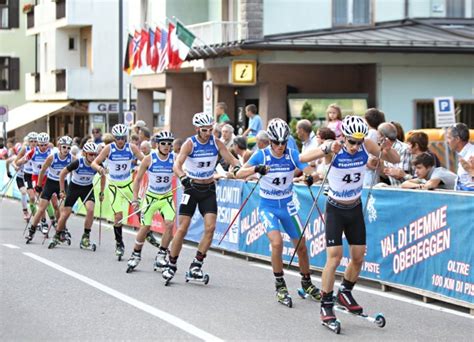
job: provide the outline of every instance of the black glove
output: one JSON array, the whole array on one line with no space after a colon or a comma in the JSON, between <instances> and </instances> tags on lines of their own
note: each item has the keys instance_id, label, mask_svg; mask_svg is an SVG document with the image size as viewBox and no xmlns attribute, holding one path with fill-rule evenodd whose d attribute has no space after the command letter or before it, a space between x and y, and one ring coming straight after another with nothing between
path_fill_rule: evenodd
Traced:
<instances>
[{"instance_id":1,"label":"black glove","mask_svg":"<svg viewBox=\"0 0 474 342\"><path fill-rule=\"evenodd\" d=\"M233 167L233 171L232 172L234 176L235 176L237 172L242 168L240 167L242 166L238 165Z\"/></svg>"},{"instance_id":2,"label":"black glove","mask_svg":"<svg viewBox=\"0 0 474 342\"><path fill-rule=\"evenodd\" d=\"M306 175L304 179L305 184L309 187L314 184L314 180L312 176L313 175Z\"/></svg>"},{"instance_id":3,"label":"black glove","mask_svg":"<svg viewBox=\"0 0 474 342\"><path fill-rule=\"evenodd\" d=\"M182 185L184 188L188 188L192 186L191 181L191 179L187 176L182 176L180 179L180 181Z\"/></svg>"},{"instance_id":4,"label":"black glove","mask_svg":"<svg viewBox=\"0 0 474 342\"><path fill-rule=\"evenodd\" d=\"M35 190L37 193L41 193L43 189L41 186L37 185L35 186Z\"/></svg>"},{"instance_id":5,"label":"black glove","mask_svg":"<svg viewBox=\"0 0 474 342\"><path fill-rule=\"evenodd\" d=\"M12 178L12 175L8 169L7 173L7 177L9 178Z\"/></svg>"},{"instance_id":6,"label":"black glove","mask_svg":"<svg viewBox=\"0 0 474 342\"><path fill-rule=\"evenodd\" d=\"M262 165L256 165L254 169L256 173L258 173L263 176L267 174L268 172L268 168L264 165L260 164Z\"/></svg>"}]
</instances>

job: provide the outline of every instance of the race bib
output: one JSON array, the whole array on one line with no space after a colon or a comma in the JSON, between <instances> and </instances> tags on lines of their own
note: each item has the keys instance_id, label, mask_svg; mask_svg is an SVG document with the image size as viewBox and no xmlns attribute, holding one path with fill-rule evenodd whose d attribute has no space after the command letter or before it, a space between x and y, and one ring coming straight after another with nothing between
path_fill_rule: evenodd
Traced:
<instances>
[{"instance_id":1,"label":"race bib","mask_svg":"<svg viewBox=\"0 0 474 342\"><path fill-rule=\"evenodd\" d=\"M182 194L182 196L180 204L187 205L189 201L190 197L190 195L188 194Z\"/></svg>"}]
</instances>

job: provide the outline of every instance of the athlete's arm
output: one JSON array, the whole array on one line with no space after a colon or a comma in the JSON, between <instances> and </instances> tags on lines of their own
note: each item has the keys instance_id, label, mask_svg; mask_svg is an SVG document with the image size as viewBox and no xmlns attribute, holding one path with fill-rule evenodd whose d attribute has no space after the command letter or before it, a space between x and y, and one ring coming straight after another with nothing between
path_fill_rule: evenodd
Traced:
<instances>
[{"instance_id":1,"label":"athlete's arm","mask_svg":"<svg viewBox=\"0 0 474 342\"><path fill-rule=\"evenodd\" d=\"M16 161L16 165L19 166L23 165L24 164L30 160L34 156L35 150L36 149L32 149L20 159Z\"/></svg>"},{"instance_id":2,"label":"athlete's arm","mask_svg":"<svg viewBox=\"0 0 474 342\"><path fill-rule=\"evenodd\" d=\"M378 156L382 150L381 159L389 162L395 164L400 162L400 157L398 153L392 148L393 142L388 139L384 139L382 145L380 146L375 142L369 139L365 139L364 144L368 152L373 155Z\"/></svg>"},{"instance_id":3,"label":"athlete's arm","mask_svg":"<svg viewBox=\"0 0 474 342\"><path fill-rule=\"evenodd\" d=\"M137 173L133 183L133 200L134 202L138 200L138 195L142 179L146 172L150 164L151 160L151 156L149 155L143 159L141 164L140 165Z\"/></svg>"},{"instance_id":4,"label":"athlete's arm","mask_svg":"<svg viewBox=\"0 0 474 342\"><path fill-rule=\"evenodd\" d=\"M38 185L40 185L40 187L43 183L43 178L46 172L52 163L54 158L54 155L49 155L43 164L39 173L38 178Z\"/></svg>"},{"instance_id":5,"label":"athlete's arm","mask_svg":"<svg viewBox=\"0 0 474 342\"><path fill-rule=\"evenodd\" d=\"M18 166L18 161L25 155L26 151L26 147L24 146L23 146L18 154L14 160L14 164Z\"/></svg>"},{"instance_id":6,"label":"athlete's arm","mask_svg":"<svg viewBox=\"0 0 474 342\"><path fill-rule=\"evenodd\" d=\"M173 166L173 170L178 178L182 178L186 174L183 170L183 166L185 161L189 154L191 154L192 148L192 142L193 141L189 140L182 145L181 150L177 157Z\"/></svg>"},{"instance_id":7,"label":"athlete's arm","mask_svg":"<svg viewBox=\"0 0 474 342\"><path fill-rule=\"evenodd\" d=\"M264 152L261 150L257 150L243 167L235 173L235 178L240 179L244 179L256 173L265 174L268 172L268 168L264 164Z\"/></svg>"},{"instance_id":8,"label":"athlete's arm","mask_svg":"<svg viewBox=\"0 0 474 342\"><path fill-rule=\"evenodd\" d=\"M105 175L105 169L101 166L108 156L110 152L110 145L106 145L102 150L100 153L94 160L91 164L91 167L95 170L101 175Z\"/></svg>"},{"instance_id":9,"label":"athlete's arm","mask_svg":"<svg viewBox=\"0 0 474 342\"><path fill-rule=\"evenodd\" d=\"M60 193L64 193L65 191L64 187L65 185L65 179L68 173L72 172L72 171L77 169L79 166L79 160L75 159L77 160L71 162L71 163L61 170L59 177L60 181L59 182L60 189Z\"/></svg>"},{"instance_id":10,"label":"athlete's arm","mask_svg":"<svg viewBox=\"0 0 474 342\"><path fill-rule=\"evenodd\" d=\"M144 155L136 145L132 144L130 144L131 149L133 153L138 160L142 161L144 157Z\"/></svg>"},{"instance_id":11,"label":"athlete's arm","mask_svg":"<svg viewBox=\"0 0 474 342\"><path fill-rule=\"evenodd\" d=\"M215 139L219 152L226 162L231 165L235 167L240 165L239 161L230 153L222 141Z\"/></svg>"},{"instance_id":12,"label":"athlete's arm","mask_svg":"<svg viewBox=\"0 0 474 342\"><path fill-rule=\"evenodd\" d=\"M338 141L328 140L321 145L317 147L308 149L301 153L299 157L299 161L305 163L313 161L324 157L332 152L335 153L339 152L342 146Z\"/></svg>"}]
</instances>

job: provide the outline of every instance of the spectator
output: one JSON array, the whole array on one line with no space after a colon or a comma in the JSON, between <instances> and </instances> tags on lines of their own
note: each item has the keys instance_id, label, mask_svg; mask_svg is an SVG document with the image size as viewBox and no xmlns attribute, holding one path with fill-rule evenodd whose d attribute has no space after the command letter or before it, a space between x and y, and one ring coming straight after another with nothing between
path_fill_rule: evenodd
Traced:
<instances>
[{"instance_id":1,"label":"spectator","mask_svg":"<svg viewBox=\"0 0 474 342\"><path fill-rule=\"evenodd\" d=\"M102 133L101 128L93 128L92 131L92 137L94 141L94 143L99 144L103 142L102 135Z\"/></svg>"},{"instance_id":2,"label":"spectator","mask_svg":"<svg viewBox=\"0 0 474 342\"><path fill-rule=\"evenodd\" d=\"M145 121L141 120L138 120L132 128L132 133L139 134L140 129L144 127L146 127L146 125Z\"/></svg>"},{"instance_id":3,"label":"spectator","mask_svg":"<svg viewBox=\"0 0 474 342\"><path fill-rule=\"evenodd\" d=\"M250 104L245 107L246 115L249 119L249 125L242 135L244 137L248 138L249 147L251 148L255 145L256 141L256 135L259 131L263 129L262 122L260 117L257 113L257 108L254 104Z\"/></svg>"},{"instance_id":4,"label":"spectator","mask_svg":"<svg viewBox=\"0 0 474 342\"><path fill-rule=\"evenodd\" d=\"M457 176L452 172L442 167L435 167L435 162L433 156L427 152L423 152L415 157L413 161L413 165L415 169L416 177L402 183L401 187L407 189L422 189L427 190L440 189L453 190L455 186Z\"/></svg>"},{"instance_id":5,"label":"spectator","mask_svg":"<svg viewBox=\"0 0 474 342\"><path fill-rule=\"evenodd\" d=\"M269 146L270 144L270 139L267 132L264 130L262 130L258 132L256 136L256 144L258 149L263 149Z\"/></svg>"},{"instance_id":6,"label":"spectator","mask_svg":"<svg viewBox=\"0 0 474 342\"><path fill-rule=\"evenodd\" d=\"M221 137L222 132L221 130L221 126L216 123L215 123L213 127L213 134L216 139L220 139Z\"/></svg>"},{"instance_id":7,"label":"spectator","mask_svg":"<svg viewBox=\"0 0 474 342\"><path fill-rule=\"evenodd\" d=\"M138 134L139 140L140 143L144 141L150 141L151 137L151 133L149 128L145 127L141 127Z\"/></svg>"},{"instance_id":8,"label":"spectator","mask_svg":"<svg viewBox=\"0 0 474 342\"><path fill-rule=\"evenodd\" d=\"M180 153L181 148L184 142L184 140L179 138L173 141L173 151L176 155Z\"/></svg>"},{"instance_id":9,"label":"spectator","mask_svg":"<svg viewBox=\"0 0 474 342\"><path fill-rule=\"evenodd\" d=\"M378 131L378 128L381 123L385 122L385 117L384 113L376 108L371 108L366 111L364 118L367 122L369 126L369 132L366 138L378 143L381 137ZM378 176L376 176L376 169L379 164L378 156L369 155L369 160L366 166L368 171L365 173L363 186L370 187L373 183L377 184L380 180Z\"/></svg>"},{"instance_id":10,"label":"spectator","mask_svg":"<svg viewBox=\"0 0 474 342\"><path fill-rule=\"evenodd\" d=\"M317 147L317 141L316 136L312 129L312 125L310 121L306 119L303 119L298 121L296 127L296 132L298 137L302 143L302 152L309 148Z\"/></svg>"},{"instance_id":11,"label":"spectator","mask_svg":"<svg viewBox=\"0 0 474 342\"><path fill-rule=\"evenodd\" d=\"M339 139L342 135L342 112L340 106L339 106L335 103L328 105L326 112L327 127L331 129L335 134L337 139Z\"/></svg>"},{"instance_id":12,"label":"spectator","mask_svg":"<svg viewBox=\"0 0 474 342\"><path fill-rule=\"evenodd\" d=\"M429 138L427 134L423 132L414 132L408 137L407 142L408 147L413 159L416 156L424 152L427 152L432 155L435 161L435 167L440 167L441 165L438 157L434 153L429 150L428 146L429 142ZM414 175L414 169L411 174Z\"/></svg>"},{"instance_id":13,"label":"spectator","mask_svg":"<svg viewBox=\"0 0 474 342\"><path fill-rule=\"evenodd\" d=\"M474 191L473 165L474 151L474 145L469 142L469 137L470 133L466 124L462 123L457 123L457 124L449 128L447 134L447 139L449 147L451 150L456 152L459 160L457 172L458 178L456 184L456 189L464 191Z\"/></svg>"},{"instance_id":14,"label":"spectator","mask_svg":"<svg viewBox=\"0 0 474 342\"><path fill-rule=\"evenodd\" d=\"M103 142L106 146L107 145L115 141L115 140L114 136L110 133L105 133L103 136Z\"/></svg>"},{"instance_id":15,"label":"spectator","mask_svg":"<svg viewBox=\"0 0 474 342\"><path fill-rule=\"evenodd\" d=\"M230 117L226 113L227 109L227 105L223 102L218 102L215 108L216 120L216 121L220 128L221 128L226 124L230 123Z\"/></svg>"},{"instance_id":16,"label":"spectator","mask_svg":"<svg viewBox=\"0 0 474 342\"><path fill-rule=\"evenodd\" d=\"M391 123L383 123L379 125L379 130L385 133L385 134L393 143L392 148L399 154L400 158L400 162L395 164L389 163L391 162L384 161L383 169L381 173L381 177L387 179L391 186L398 187L403 183L405 175L412 173L411 160L411 155L409 150L408 145L398 139L399 131L395 125ZM397 136L397 139L393 139L394 136Z\"/></svg>"},{"instance_id":17,"label":"spectator","mask_svg":"<svg viewBox=\"0 0 474 342\"><path fill-rule=\"evenodd\" d=\"M405 134L403 128L400 123L392 121L391 120L391 124L392 124L396 127L397 131L397 139L398 141L403 142L405 141Z\"/></svg>"},{"instance_id":18,"label":"spectator","mask_svg":"<svg viewBox=\"0 0 474 342\"><path fill-rule=\"evenodd\" d=\"M145 140L141 142L140 147L141 152L146 156L150 154L151 150L151 144L149 140Z\"/></svg>"},{"instance_id":19,"label":"spectator","mask_svg":"<svg viewBox=\"0 0 474 342\"><path fill-rule=\"evenodd\" d=\"M138 147L140 146L140 142L139 135L135 133L133 133L132 135L131 133L130 141L131 143L136 145Z\"/></svg>"},{"instance_id":20,"label":"spectator","mask_svg":"<svg viewBox=\"0 0 474 342\"><path fill-rule=\"evenodd\" d=\"M233 151L239 161L241 165L244 165L248 160L252 154L251 152L247 150L247 142L246 138L239 136L234 139L233 146Z\"/></svg>"},{"instance_id":21,"label":"spectator","mask_svg":"<svg viewBox=\"0 0 474 342\"><path fill-rule=\"evenodd\" d=\"M233 142L235 138L234 132L234 128L229 124L224 124L222 127L222 136L220 140L223 142L227 149L230 149L232 146Z\"/></svg>"},{"instance_id":22,"label":"spectator","mask_svg":"<svg viewBox=\"0 0 474 342\"><path fill-rule=\"evenodd\" d=\"M0 138L0 159L3 160L7 159L8 157L8 149L5 145L4 142L4 138Z\"/></svg>"}]
</instances>

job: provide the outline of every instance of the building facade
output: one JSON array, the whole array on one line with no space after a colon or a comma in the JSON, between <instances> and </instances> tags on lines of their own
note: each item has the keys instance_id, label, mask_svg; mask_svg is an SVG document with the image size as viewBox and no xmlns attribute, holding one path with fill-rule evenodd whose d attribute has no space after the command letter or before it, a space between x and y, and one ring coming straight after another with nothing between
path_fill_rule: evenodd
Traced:
<instances>
[{"instance_id":1,"label":"building facade","mask_svg":"<svg viewBox=\"0 0 474 342\"><path fill-rule=\"evenodd\" d=\"M298 116L304 102L309 100L322 124L326 104L333 102L341 103L346 113L353 112L360 114L370 107L380 107L386 114L387 119L400 122L406 130L434 126L433 97L453 95L460 110L459 121L467 121L474 115L474 58L473 1L421 0L394 1L386 0L323 0L319 1L251 0L237 0L162 1L158 2L141 0L140 7L129 8L130 28L164 23L167 18L177 17L197 38L186 62L180 70L168 70L162 73L135 73L132 82L137 91L137 116L146 120L152 103L153 94L159 92L165 95L165 123L178 137L193 133L190 119L194 113L203 110L203 80L213 80L213 102L227 102L230 115L235 124L245 125L245 117L241 114L245 105L255 102L265 123L274 116L288 120ZM256 79L246 83L235 80L236 66L254 68Z\"/></svg>"}]
</instances>

